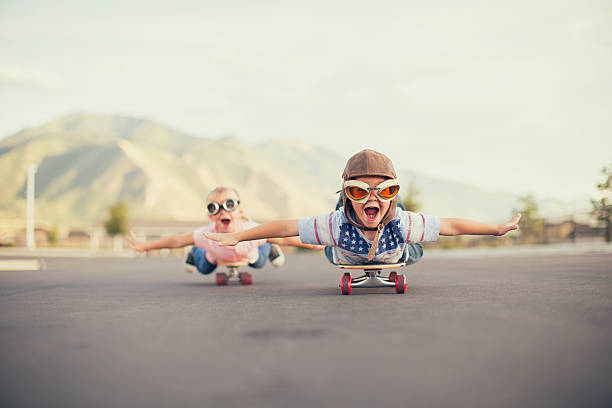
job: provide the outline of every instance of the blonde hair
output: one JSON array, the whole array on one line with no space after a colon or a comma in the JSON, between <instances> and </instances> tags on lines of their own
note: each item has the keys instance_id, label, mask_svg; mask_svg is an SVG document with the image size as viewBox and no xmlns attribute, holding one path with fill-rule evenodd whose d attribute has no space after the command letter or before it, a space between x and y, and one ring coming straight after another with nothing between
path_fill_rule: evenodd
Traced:
<instances>
[{"instance_id":1,"label":"blonde hair","mask_svg":"<svg viewBox=\"0 0 612 408\"><path fill-rule=\"evenodd\" d=\"M240 196L237 190L233 187L219 186L209 192L206 197L206 202L208 203L210 196L216 194L229 191L234 193L237 199L240 201Z\"/></svg>"}]
</instances>

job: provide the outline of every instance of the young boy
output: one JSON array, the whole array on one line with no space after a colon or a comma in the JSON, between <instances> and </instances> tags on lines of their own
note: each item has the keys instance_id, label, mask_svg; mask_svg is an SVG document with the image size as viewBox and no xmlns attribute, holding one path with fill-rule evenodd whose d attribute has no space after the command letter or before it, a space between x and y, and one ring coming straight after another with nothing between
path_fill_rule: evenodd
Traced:
<instances>
[{"instance_id":1,"label":"young boy","mask_svg":"<svg viewBox=\"0 0 612 408\"><path fill-rule=\"evenodd\" d=\"M205 232L207 237L216 241L223 246L231 246L243 241L266 238L299 236L302 242L327 246L326 254L332 263L339 264L389 263L403 262L413 263L418 261L422 255L421 242L436 241L439 235L495 235L500 236L517 229L521 214L517 215L507 222L496 226L458 218L441 218L419 214L397 208L399 185L392 162L384 155L372 150L363 150L350 158L343 173L342 200L343 206L332 213L296 220L273 221L245 231L229 233L219 233Z\"/></svg>"},{"instance_id":2,"label":"young boy","mask_svg":"<svg viewBox=\"0 0 612 408\"><path fill-rule=\"evenodd\" d=\"M291 245L316 249L315 246L303 244L297 238L275 239L261 239L242 243L232 247L222 247L216 242L204 236L204 232L231 233L247 230L259 224L244 220L244 213L238 193L235 189L226 187L217 187L208 194L206 201L206 207L211 223L207 226L202 227L187 235L171 236L147 243L138 241L131 232L127 239L131 248L136 251L140 252L154 249L183 247L189 245L194 245L185 261L185 269L190 272L198 271L203 274L211 274L219 262L234 262L247 261L252 268L261 268L265 265L266 259L270 259L272 265L277 267L284 264L284 255L279 245Z\"/></svg>"}]
</instances>

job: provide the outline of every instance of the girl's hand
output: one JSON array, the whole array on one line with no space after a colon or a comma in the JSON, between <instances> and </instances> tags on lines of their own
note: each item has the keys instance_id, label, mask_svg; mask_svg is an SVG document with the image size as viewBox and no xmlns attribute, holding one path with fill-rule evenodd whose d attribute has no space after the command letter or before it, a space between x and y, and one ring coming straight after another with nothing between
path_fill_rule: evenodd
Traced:
<instances>
[{"instance_id":1,"label":"girl's hand","mask_svg":"<svg viewBox=\"0 0 612 408\"><path fill-rule=\"evenodd\" d=\"M142 241L137 240L133 232L131 230L130 233L126 236L126 240L127 240L131 249L137 252L142 252L146 251L144 244Z\"/></svg>"},{"instance_id":2,"label":"girl's hand","mask_svg":"<svg viewBox=\"0 0 612 408\"><path fill-rule=\"evenodd\" d=\"M501 224L498 225L498 233L495 235L500 236L504 235L508 232L513 230L517 230L519 227L518 223L521 218L522 214L516 214L512 219L505 223Z\"/></svg>"},{"instance_id":3,"label":"girl's hand","mask_svg":"<svg viewBox=\"0 0 612 408\"><path fill-rule=\"evenodd\" d=\"M203 232L205 237L215 241L221 246L235 246L240 242L237 237L237 233L219 233Z\"/></svg>"}]
</instances>

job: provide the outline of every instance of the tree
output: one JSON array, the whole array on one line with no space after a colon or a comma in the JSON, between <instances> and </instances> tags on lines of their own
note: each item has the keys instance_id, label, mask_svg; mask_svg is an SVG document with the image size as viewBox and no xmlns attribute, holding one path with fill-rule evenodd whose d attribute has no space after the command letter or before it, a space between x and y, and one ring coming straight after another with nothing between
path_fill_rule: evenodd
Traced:
<instances>
[{"instance_id":1,"label":"tree","mask_svg":"<svg viewBox=\"0 0 612 408\"><path fill-rule=\"evenodd\" d=\"M605 177L605 181L597 185L597 187L601 192L602 197L598 200L591 200L593 208L592 213L597 219L599 221L605 223L605 238L606 242L611 242L612 228L612 163L610 166L602 168L602 173Z\"/></svg>"},{"instance_id":2,"label":"tree","mask_svg":"<svg viewBox=\"0 0 612 408\"><path fill-rule=\"evenodd\" d=\"M416 187L415 182L411 181L407 188L407 192L404 196L402 202L406 210L413 212L418 212L422 204L416 199L420 192Z\"/></svg>"},{"instance_id":3,"label":"tree","mask_svg":"<svg viewBox=\"0 0 612 408\"><path fill-rule=\"evenodd\" d=\"M104 223L107 234L114 237L118 235L123 235L127 234L129 230L128 221L128 207L126 202L120 202L110 206L108 210L109 211L108 216Z\"/></svg>"},{"instance_id":4,"label":"tree","mask_svg":"<svg viewBox=\"0 0 612 408\"><path fill-rule=\"evenodd\" d=\"M532 193L528 194L518 198L520 208L513 210L513 214L520 213L522 214L519 240L523 243L539 243L543 242L544 234L544 219L539 216L539 208Z\"/></svg>"},{"instance_id":5,"label":"tree","mask_svg":"<svg viewBox=\"0 0 612 408\"><path fill-rule=\"evenodd\" d=\"M59 228L57 224L55 224L48 232L48 241L51 246L56 246L59 240Z\"/></svg>"}]
</instances>

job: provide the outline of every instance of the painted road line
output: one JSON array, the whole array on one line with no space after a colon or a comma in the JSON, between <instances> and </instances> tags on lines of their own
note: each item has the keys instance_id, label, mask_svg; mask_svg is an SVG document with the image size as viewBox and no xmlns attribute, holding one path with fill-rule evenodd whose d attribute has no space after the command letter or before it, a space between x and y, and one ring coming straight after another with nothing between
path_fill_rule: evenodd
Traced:
<instances>
[{"instance_id":1,"label":"painted road line","mask_svg":"<svg viewBox=\"0 0 612 408\"><path fill-rule=\"evenodd\" d=\"M39 270L44 269L44 263L38 260L24 259L10 259L8 260L0 260L0 271L35 271Z\"/></svg>"}]
</instances>

